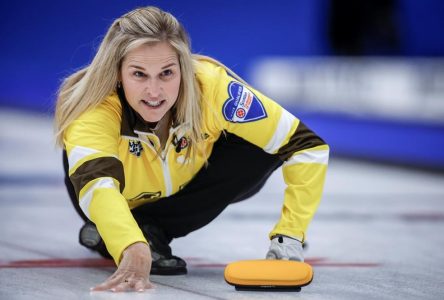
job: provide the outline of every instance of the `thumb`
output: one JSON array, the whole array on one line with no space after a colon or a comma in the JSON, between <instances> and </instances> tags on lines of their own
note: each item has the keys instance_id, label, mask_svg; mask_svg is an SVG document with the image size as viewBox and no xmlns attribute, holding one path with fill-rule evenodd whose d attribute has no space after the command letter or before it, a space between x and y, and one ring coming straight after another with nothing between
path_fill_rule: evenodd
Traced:
<instances>
[{"instance_id":1,"label":"thumb","mask_svg":"<svg viewBox=\"0 0 444 300\"><path fill-rule=\"evenodd\" d=\"M266 255L266 259L277 259L277 256L275 252L271 250L269 250Z\"/></svg>"}]
</instances>

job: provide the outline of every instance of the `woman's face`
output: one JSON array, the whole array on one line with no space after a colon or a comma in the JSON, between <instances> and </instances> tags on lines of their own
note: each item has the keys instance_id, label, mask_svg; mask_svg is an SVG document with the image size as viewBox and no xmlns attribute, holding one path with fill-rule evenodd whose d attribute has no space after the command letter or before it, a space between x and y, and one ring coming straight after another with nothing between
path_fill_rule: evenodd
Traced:
<instances>
[{"instance_id":1,"label":"woman's face","mask_svg":"<svg viewBox=\"0 0 444 300\"><path fill-rule=\"evenodd\" d=\"M126 98L130 106L147 122L158 122L170 109L177 100L181 81L181 73L178 55L168 42L159 42L158 43L146 44L132 50L124 57L121 68L121 78Z\"/></svg>"}]
</instances>

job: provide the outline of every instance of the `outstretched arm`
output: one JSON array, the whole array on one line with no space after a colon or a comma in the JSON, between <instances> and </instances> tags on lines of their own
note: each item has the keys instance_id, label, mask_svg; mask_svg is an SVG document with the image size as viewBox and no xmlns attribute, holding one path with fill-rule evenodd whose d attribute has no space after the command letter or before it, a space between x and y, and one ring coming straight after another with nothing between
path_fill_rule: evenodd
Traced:
<instances>
[{"instance_id":1,"label":"outstretched arm","mask_svg":"<svg viewBox=\"0 0 444 300\"><path fill-rule=\"evenodd\" d=\"M64 137L64 144L68 155L69 175L81 208L84 213L96 226L118 268L115 274L103 284L95 288L114 288L119 291L123 287L139 288L149 285L140 278L148 279L151 266L151 254L146 240L140 228L132 215L126 199L122 194L125 184L124 168L118 154L118 143L120 135L120 103L116 97L111 97L107 101L90 111L86 112L73 122L66 131ZM123 281L132 279L129 283ZM144 284L138 283L142 280Z\"/></svg>"}]
</instances>

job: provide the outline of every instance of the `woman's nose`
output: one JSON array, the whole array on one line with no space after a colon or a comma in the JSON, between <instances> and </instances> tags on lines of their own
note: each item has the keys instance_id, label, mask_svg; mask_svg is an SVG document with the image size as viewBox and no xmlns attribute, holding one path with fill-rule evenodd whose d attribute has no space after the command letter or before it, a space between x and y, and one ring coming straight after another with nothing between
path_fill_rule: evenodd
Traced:
<instances>
[{"instance_id":1,"label":"woman's nose","mask_svg":"<svg viewBox=\"0 0 444 300\"><path fill-rule=\"evenodd\" d=\"M158 80L153 79L147 81L146 91L147 91L149 97L152 98L157 98L160 96L161 90L161 86Z\"/></svg>"}]
</instances>

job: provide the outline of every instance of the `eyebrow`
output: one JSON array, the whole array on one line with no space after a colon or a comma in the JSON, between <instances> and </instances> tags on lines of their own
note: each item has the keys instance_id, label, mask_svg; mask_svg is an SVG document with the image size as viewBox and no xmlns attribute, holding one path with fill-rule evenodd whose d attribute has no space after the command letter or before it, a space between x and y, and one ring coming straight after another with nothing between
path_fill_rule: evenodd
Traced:
<instances>
[{"instance_id":1,"label":"eyebrow","mask_svg":"<svg viewBox=\"0 0 444 300\"><path fill-rule=\"evenodd\" d=\"M166 69L172 66L176 65L176 63L174 62L172 63L171 63L161 68L162 69Z\"/></svg>"},{"instance_id":2,"label":"eyebrow","mask_svg":"<svg viewBox=\"0 0 444 300\"><path fill-rule=\"evenodd\" d=\"M174 62L162 67L161 69L163 70L175 65L176 65L178 64ZM127 66L130 67L135 68L137 69L144 70L146 69L140 66L131 64L132 65Z\"/></svg>"}]
</instances>

